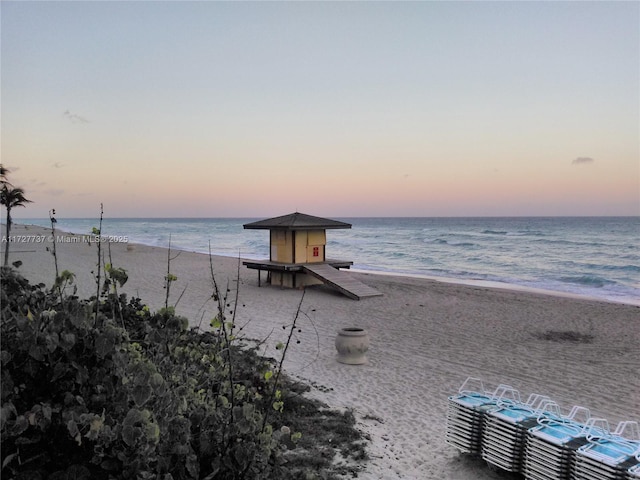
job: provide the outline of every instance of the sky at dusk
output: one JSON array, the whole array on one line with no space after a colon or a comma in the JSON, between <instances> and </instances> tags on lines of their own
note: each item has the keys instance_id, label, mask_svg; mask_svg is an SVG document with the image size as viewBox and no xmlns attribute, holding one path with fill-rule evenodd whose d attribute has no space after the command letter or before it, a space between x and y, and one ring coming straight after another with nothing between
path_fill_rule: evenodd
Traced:
<instances>
[{"instance_id":1,"label":"sky at dusk","mask_svg":"<svg viewBox=\"0 0 640 480\"><path fill-rule=\"evenodd\" d=\"M636 2L103 2L1 2L1 158L13 184L24 188L33 205L13 211L16 218L42 218L54 207L59 217L98 217L102 202L106 217L267 217L298 211L321 216L469 216L640 215L640 3Z\"/></svg>"}]
</instances>

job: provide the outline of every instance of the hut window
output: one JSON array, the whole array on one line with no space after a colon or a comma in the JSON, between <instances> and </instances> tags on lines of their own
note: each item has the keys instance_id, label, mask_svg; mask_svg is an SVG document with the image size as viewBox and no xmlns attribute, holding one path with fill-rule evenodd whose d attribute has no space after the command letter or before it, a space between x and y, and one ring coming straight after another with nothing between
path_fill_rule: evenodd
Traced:
<instances>
[{"instance_id":1,"label":"hut window","mask_svg":"<svg viewBox=\"0 0 640 480\"><path fill-rule=\"evenodd\" d=\"M319 255L319 247L313 247L313 257L318 257Z\"/></svg>"}]
</instances>

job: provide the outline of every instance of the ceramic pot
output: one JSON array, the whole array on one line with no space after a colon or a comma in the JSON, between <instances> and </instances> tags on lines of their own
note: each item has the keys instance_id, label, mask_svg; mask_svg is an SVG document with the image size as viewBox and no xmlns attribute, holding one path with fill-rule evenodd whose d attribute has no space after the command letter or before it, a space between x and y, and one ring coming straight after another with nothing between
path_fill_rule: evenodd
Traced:
<instances>
[{"instance_id":1,"label":"ceramic pot","mask_svg":"<svg viewBox=\"0 0 640 480\"><path fill-rule=\"evenodd\" d=\"M338 352L337 361L341 363L355 365L365 364L367 360L366 354L369 348L370 340L366 330L358 327L347 327L340 330L335 340L335 345Z\"/></svg>"}]
</instances>

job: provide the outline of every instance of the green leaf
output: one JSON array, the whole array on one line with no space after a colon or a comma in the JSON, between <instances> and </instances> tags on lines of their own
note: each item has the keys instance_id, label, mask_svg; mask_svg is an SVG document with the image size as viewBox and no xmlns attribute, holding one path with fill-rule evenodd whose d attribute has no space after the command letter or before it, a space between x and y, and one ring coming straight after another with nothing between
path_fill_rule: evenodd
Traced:
<instances>
[{"instance_id":1,"label":"green leaf","mask_svg":"<svg viewBox=\"0 0 640 480\"><path fill-rule=\"evenodd\" d=\"M268 381L273 377L273 372L271 371L266 371L264 375L265 380Z\"/></svg>"},{"instance_id":2,"label":"green leaf","mask_svg":"<svg viewBox=\"0 0 640 480\"><path fill-rule=\"evenodd\" d=\"M102 428L104 424L104 416L94 415L90 423L90 430L85 436L91 440L97 440L98 434Z\"/></svg>"},{"instance_id":3,"label":"green leaf","mask_svg":"<svg viewBox=\"0 0 640 480\"><path fill-rule=\"evenodd\" d=\"M157 423L153 422L154 423L148 423L146 426L145 432L146 434L147 440L153 443L157 443L159 441L160 435L160 429Z\"/></svg>"},{"instance_id":4,"label":"green leaf","mask_svg":"<svg viewBox=\"0 0 640 480\"><path fill-rule=\"evenodd\" d=\"M151 397L152 391L151 387L148 385L136 385L134 388L132 393L135 404L139 407L143 406L148 402Z\"/></svg>"},{"instance_id":5,"label":"green leaf","mask_svg":"<svg viewBox=\"0 0 640 480\"><path fill-rule=\"evenodd\" d=\"M76 337L74 333L68 332L70 333L62 333L61 337L60 338L60 345L63 350L67 351L69 350L75 345L76 341Z\"/></svg>"},{"instance_id":6,"label":"green leaf","mask_svg":"<svg viewBox=\"0 0 640 480\"><path fill-rule=\"evenodd\" d=\"M0 426L4 429L5 424L12 418L17 415L17 410L13 403L9 402L3 404L0 410Z\"/></svg>"},{"instance_id":7,"label":"green leaf","mask_svg":"<svg viewBox=\"0 0 640 480\"><path fill-rule=\"evenodd\" d=\"M122 430L122 438L126 445L130 446L131 447L135 445L135 431L133 426L129 425L125 425Z\"/></svg>"},{"instance_id":8,"label":"green leaf","mask_svg":"<svg viewBox=\"0 0 640 480\"><path fill-rule=\"evenodd\" d=\"M161 374L157 373L152 374L150 380L149 379L150 384L154 389L158 389L160 387L164 384L164 379Z\"/></svg>"},{"instance_id":9,"label":"green leaf","mask_svg":"<svg viewBox=\"0 0 640 480\"><path fill-rule=\"evenodd\" d=\"M124 426L131 426L135 425L135 423L143 421L143 416L141 411L137 409L133 408L131 408L128 412L123 422Z\"/></svg>"},{"instance_id":10,"label":"green leaf","mask_svg":"<svg viewBox=\"0 0 640 480\"><path fill-rule=\"evenodd\" d=\"M50 353L52 353L56 350L59 345L59 337L57 333L56 332L52 332L45 336L45 341L47 349Z\"/></svg>"},{"instance_id":11,"label":"green leaf","mask_svg":"<svg viewBox=\"0 0 640 480\"><path fill-rule=\"evenodd\" d=\"M111 268L108 272L111 278L112 279L116 282L122 287L128 280L128 275L124 269L122 268Z\"/></svg>"},{"instance_id":12,"label":"green leaf","mask_svg":"<svg viewBox=\"0 0 640 480\"><path fill-rule=\"evenodd\" d=\"M100 335L95 340L95 345L96 353L99 358L104 358L108 354L114 349L115 343L112 339L105 336L106 335Z\"/></svg>"},{"instance_id":13,"label":"green leaf","mask_svg":"<svg viewBox=\"0 0 640 480\"><path fill-rule=\"evenodd\" d=\"M47 403L43 404L42 405L42 412L45 419L50 421L51 420L53 411L51 405Z\"/></svg>"},{"instance_id":14,"label":"green leaf","mask_svg":"<svg viewBox=\"0 0 640 480\"><path fill-rule=\"evenodd\" d=\"M255 410L255 405L251 403L245 403L242 408L243 415L245 419L249 420L253 417Z\"/></svg>"},{"instance_id":15,"label":"green leaf","mask_svg":"<svg viewBox=\"0 0 640 480\"><path fill-rule=\"evenodd\" d=\"M5 459L2 464L2 471L14 458L18 457L18 453L15 453L8 455Z\"/></svg>"},{"instance_id":16,"label":"green leaf","mask_svg":"<svg viewBox=\"0 0 640 480\"><path fill-rule=\"evenodd\" d=\"M68 270L63 270L63 271L60 275L61 278L66 281L73 282L73 281L75 278L75 274L71 272Z\"/></svg>"},{"instance_id":17,"label":"green leaf","mask_svg":"<svg viewBox=\"0 0 640 480\"><path fill-rule=\"evenodd\" d=\"M2 350L0 353L0 362L4 368L11 360L12 356L10 352L6 350Z\"/></svg>"},{"instance_id":18,"label":"green leaf","mask_svg":"<svg viewBox=\"0 0 640 480\"><path fill-rule=\"evenodd\" d=\"M66 471L64 476L65 480L91 480L91 473L88 468L82 465L71 465Z\"/></svg>"},{"instance_id":19,"label":"green leaf","mask_svg":"<svg viewBox=\"0 0 640 480\"><path fill-rule=\"evenodd\" d=\"M37 361L41 361L45 359L44 358L43 349L38 345L31 344L29 348L29 356Z\"/></svg>"},{"instance_id":20,"label":"green leaf","mask_svg":"<svg viewBox=\"0 0 640 480\"><path fill-rule=\"evenodd\" d=\"M79 433L78 427L76 421L72 419L70 419L67 423L67 428L69 433L72 437L76 437Z\"/></svg>"},{"instance_id":21,"label":"green leaf","mask_svg":"<svg viewBox=\"0 0 640 480\"><path fill-rule=\"evenodd\" d=\"M200 477L200 463L197 455L192 453L187 456L185 464L187 470L191 477L196 479Z\"/></svg>"},{"instance_id":22,"label":"green leaf","mask_svg":"<svg viewBox=\"0 0 640 480\"><path fill-rule=\"evenodd\" d=\"M12 436L18 436L25 432L28 428L29 427L29 423L27 419L23 415L19 415L21 416L18 416L12 428L11 433Z\"/></svg>"}]
</instances>

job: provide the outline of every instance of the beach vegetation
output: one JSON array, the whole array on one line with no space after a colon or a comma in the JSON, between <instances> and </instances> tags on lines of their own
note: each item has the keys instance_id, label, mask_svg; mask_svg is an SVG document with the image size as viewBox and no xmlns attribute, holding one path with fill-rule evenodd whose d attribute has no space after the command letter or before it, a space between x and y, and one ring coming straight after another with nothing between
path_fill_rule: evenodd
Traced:
<instances>
[{"instance_id":1,"label":"beach vegetation","mask_svg":"<svg viewBox=\"0 0 640 480\"><path fill-rule=\"evenodd\" d=\"M104 213L103 205L101 202L100 207L99 228L93 227L92 232L98 239L97 244L97 274L95 274L97 289L95 305L95 321L98 322L99 304L98 298L100 297L101 269L102 262L101 251L102 243L99 238L101 234L102 230L102 226Z\"/></svg>"},{"instance_id":2,"label":"beach vegetation","mask_svg":"<svg viewBox=\"0 0 640 480\"><path fill-rule=\"evenodd\" d=\"M8 180L7 176L9 172L9 169L4 166L5 165L0 164L0 187L2 187L6 184L11 184Z\"/></svg>"},{"instance_id":3,"label":"beach vegetation","mask_svg":"<svg viewBox=\"0 0 640 480\"><path fill-rule=\"evenodd\" d=\"M51 251L48 246L47 249L51 253L54 259L55 277L53 288L58 294L61 305L64 307L64 301L63 292L65 287L73 282L74 277L72 273L65 270L68 274L66 274L64 279L60 276L59 271L58 260L56 246L57 242L55 226L57 221L54 215L56 214L55 209L50 209L49 214L52 234L51 237L52 242Z\"/></svg>"},{"instance_id":4,"label":"beach vegetation","mask_svg":"<svg viewBox=\"0 0 640 480\"><path fill-rule=\"evenodd\" d=\"M169 242L167 250L167 271L164 278L165 300L165 308L169 308L169 299L170 295L171 285L179 279L175 274L171 273L171 261L175 259L181 254L180 250L175 256L171 257L171 234L169 237ZM178 299L176 303L180 301L181 295Z\"/></svg>"},{"instance_id":5,"label":"beach vegetation","mask_svg":"<svg viewBox=\"0 0 640 480\"><path fill-rule=\"evenodd\" d=\"M33 202L26 198L26 194L23 188L14 186L8 181L7 176L9 172L7 168L0 165L0 203L6 210L6 232L4 244L4 266L8 266L8 261L11 239L11 231L12 223L11 210L17 207L26 207L26 204Z\"/></svg>"},{"instance_id":6,"label":"beach vegetation","mask_svg":"<svg viewBox=\"0 0 640 480\"><path fill-rule=\"evenodd\" d=\"M73 284L74 275L66 270L55 277L61 281L55 288L47 289L44 284L32 285L9 266L0 268L1 376L0 432L2 437L1 470L2 477L57 480L65 478L171 480L339 478L343 475L356 476L359 463L366 459L365 439L356 428L352 411L335 412L303 395L310 387L290 380L281 369L283 360L297 327L294 319L279 362L259 355L260 344L238 339L235 323L237 300L232 298L231 288L220 289L214 279L213 295L219 299L218 313L209 332L189 327L189 320L176 314L172 306L153 312L142 300L117 293L116 286L127 282L126 270L105 264L106 283L99 292L100 297L83 300L73 295L59 295Z\"/></svg>"}]
</instances>

